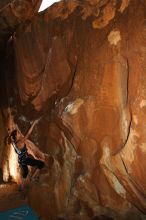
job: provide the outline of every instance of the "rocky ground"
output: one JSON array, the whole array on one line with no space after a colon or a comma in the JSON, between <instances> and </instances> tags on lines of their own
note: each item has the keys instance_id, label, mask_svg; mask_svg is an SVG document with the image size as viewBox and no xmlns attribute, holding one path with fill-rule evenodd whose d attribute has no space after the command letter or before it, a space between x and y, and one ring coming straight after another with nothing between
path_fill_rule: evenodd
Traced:
<instances>
[{"instance_id":1,"label":"rocky ground","mask_svg":"<svg viewBox=\"0 0 146 220\"><path fill-rule=\"evenodd\" d=\"M1 184L0 187L0 212L1 212L11 209L16 208L27 203L25 198L24 197L23 193L18 190L18 188L17 184L13 183L9 183L7 184Z\"/></svg>"}]
</instances>

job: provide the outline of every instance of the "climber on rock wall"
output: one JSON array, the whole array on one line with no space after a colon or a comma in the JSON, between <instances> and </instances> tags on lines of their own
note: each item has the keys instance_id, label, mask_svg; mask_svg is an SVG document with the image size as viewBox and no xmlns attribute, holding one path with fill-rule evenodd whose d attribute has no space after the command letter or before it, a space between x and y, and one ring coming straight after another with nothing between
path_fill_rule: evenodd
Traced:
<instances>
[{"instance_id":1,"label":"climber on rock wall","mask_svg":"<svg viewBox=\"0 0 146 220\"><path fill-rule=\"evenodd\" d=\"M10 170L11 165L9 163L8 165L9 171L8 169L9 177L11 178L18 183L20 190L25 189L30 182L32 181L36 181L39 179L39 175L41 168L49 169L53 166L54 162L54 158L50 155L41 151L38 146L35 145L32 141L28 139L34 127L42 118L42 117L38 119L33 122L28 130L26 135L23 135L23 134L14 119L13 111L14 110L9 107L7 110L7 114L6 127L8 134L8 135L5 140L6 142L7 147L10 148L10 147L14 148L14 155L16 151L16 159L18 154L18 162L14 163L15 165L16 172L14 174L11 168ZM10 158L8 154L8 164ZM20 171L20 176L18 170L18 168Z\"/></svg>"},{"instance_id":2,"label":"climber on rock wall","mask_svg":"<svg viewBox=\"0 0 146 220\"><path fill-rule=\"evenodd\" d=\"M43 161L42 160L38 160L34 158L33 157L31 153L30 154L28 153L29 149L27 149L27 146L26 141L28 137L32 131L34 126L37 122L37 119L31 126L26 135L25 136L21 136L21 134L16 129L11 132L10 137L11 143L15 150L15 151L18 155L18 162L22 171L22 177L25 178L27 177L28 173L28 166L34 166L38 168L36 170L32 177L32 180L35 180L38 176L40 169L42 169L44 166L45 165Z\"/></svg>"},{"instance_id":3,"label":"climber on rock wall","mask_svg":"<svg viewBox=\"0 0 146 220\"><path fill-rule=\"evenodd\" d=\"M29 173L29 171L28 166L32 166L37 168L31 178L32 181L34 181L38 179L40 170L45 166L45 164L43 160L44 159L43 157L41 161L39 158L39 160L34 158L34 154L28 146L27 143L28 140L27 139L31 133L34 127L39 120L35 120L32 124L27 133L24 137L19 131L20 130L15 128L13 131L10 131L10 129L8 129L9 139L9 144L13 144L12 145L15 151L18 155L18 162L20 166L22 172L22 176L25 180L26 179ZM22 189L24 188L24 184L22 183L20 187Z\"/></svg>"}]
</instances>

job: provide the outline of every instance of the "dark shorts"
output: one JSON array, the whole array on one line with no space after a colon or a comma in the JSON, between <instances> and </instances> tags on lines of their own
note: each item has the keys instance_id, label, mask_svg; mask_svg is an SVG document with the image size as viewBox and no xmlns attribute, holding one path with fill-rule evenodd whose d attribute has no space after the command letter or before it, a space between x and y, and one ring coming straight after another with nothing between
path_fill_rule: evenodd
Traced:
<instances>
[{"instance_id":1,"label":"dark shorts","mask_svg":"<svg viewBox=\"0 0 146 220\"><path fill-rule=\"evenodd\" d=\"M28 174L28 166L34 166L38 169L42 169L44 166L45 165L43 161L32 158L28 156L29 157L24 158L26 159L22 161L20 159L19 163L22 171L22 174L23 178L26 178Z\"/></svg>"}]
</instances>

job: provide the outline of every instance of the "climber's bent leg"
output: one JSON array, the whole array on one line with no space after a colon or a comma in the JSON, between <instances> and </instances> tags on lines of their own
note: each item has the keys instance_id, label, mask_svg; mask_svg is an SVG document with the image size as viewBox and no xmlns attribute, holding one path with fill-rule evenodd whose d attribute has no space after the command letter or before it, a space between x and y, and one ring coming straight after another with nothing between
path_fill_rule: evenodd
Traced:
<instances>
[{"instance_id":1,"label":"climber's bent leg","mask_svg":"<svg viewBox=\"0 0 146 220\"><path fill-rule=\"evenodd\" d=\"M20 165L22 176L24 179L27 177L28 173L28 168L26 164L19 163Z\"/></svg>"},{"instance_id":2,"label":"climber's bent leg","mask_svg":"<svg viewBox=\"0 0 146 220\"><path fill-rule=\"evenodd\" d=\"M28 157L27 159L26 157L25 163L30 166L35 166L37 168L31 178L33 181L38 180L39 175L40 171L45 165L45 163L43 161Z\"/></svg>"}]
</instances>

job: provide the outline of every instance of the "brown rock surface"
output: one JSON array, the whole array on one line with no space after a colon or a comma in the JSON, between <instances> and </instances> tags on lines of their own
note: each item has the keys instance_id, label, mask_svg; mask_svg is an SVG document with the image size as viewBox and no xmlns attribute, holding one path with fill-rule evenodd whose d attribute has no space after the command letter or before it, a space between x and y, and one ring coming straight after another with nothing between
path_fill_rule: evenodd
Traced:
<instances>
[{"instance_id":1,"label":"brown rock surface","mask_svg":"<svg viewBox=\"0 0 146 220\"><path fill-rule=\"evenodd\" d=\"M75 0L63 1L55 4L48 9L34 16L29 22L25 22L18 26L11 41L8 45L6 62L9 66L5 65L8 104L14 116L14 120L24 135L29 126L30 122L41 115L42 117L29 139L46 155L51 155L53 159L51 167L47 166L41 173L39 182L31 184L28 194L29 203L39 214L45 220L54 219L83 220L90 219L145 219L146 207L146 180L145 176L146 138L145 118L146 110L146 61L146 5L144 0L109 0L87 0L83 1ZM3 154L5 159L3 169L4 179L8 180L10 176L14 181L18 181L11 168L13 163L12 159L14 155L9 153L7 147ZM2 105L3 111L3 118L7 121L7 105ZM16 10L15 16L20 16L20 11ZM4 40L1 30L0 35ZM24 19L23 15L20 20Z\"/></svg>"},{"instance_id":2,"label":"brown rock surface","mask_svg":"<svg viewBox=\"0 0 146 220\"><path fill-rule=\"evenodd\" d=\"M2 212L12 209L14 209L25 204L26 204L26 202L22 193L18 191L18 187L17 185L13 183L9 184L4 184L4 183L0 185L0 212Z\"/></svg>"},{"instance_id":3,"label":"brown rock surface","mask_svg":"<svg viewBox=\"0 0 146 220\"><path fill-rule=\"evenodd\" d=\"M5 47L5 43L10 37L14 32L20 23L30 20L33 15L37 12L39 7L41 3L41 0L37 0L33 1L25 0L22 1L18 0L1 0L0 5L0 50L1 50Z\"/></svg>"}]
</instances>

